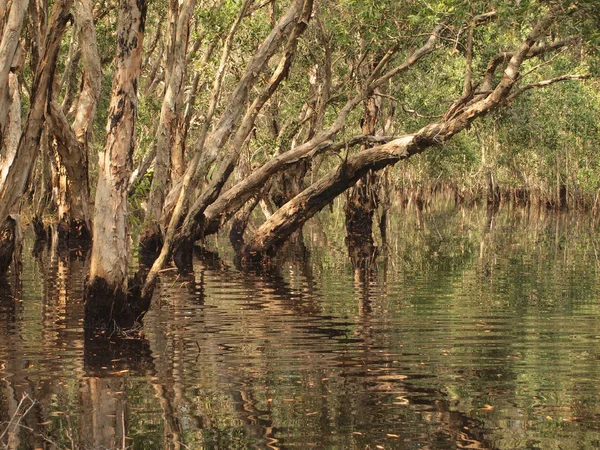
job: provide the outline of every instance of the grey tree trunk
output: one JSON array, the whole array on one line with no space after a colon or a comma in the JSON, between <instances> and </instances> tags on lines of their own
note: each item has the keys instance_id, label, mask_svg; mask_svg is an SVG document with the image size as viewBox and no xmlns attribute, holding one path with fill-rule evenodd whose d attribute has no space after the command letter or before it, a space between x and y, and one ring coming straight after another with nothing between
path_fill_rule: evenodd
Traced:
<instances>
[{"instance_id":1,"label":"grey tree trunk","mask_svg":"<svg viewBox=\"0 0 600 450\"><path fill-rule=\"evenodd\" d=\"M64 173L59 180L62 187L58 205L59 238L75 238L87 240L91 238L92 226L92 217L88 170L89 141L91 136L101 90L101 81L102 73L92 10L92 0L78 0L75 6L75 21L80 49L77 53L81 55L83 65L82 84L81 91L75 100L73 124L69 124L64 112L65 108L57 103L56 99L51 99L49 119L56 142L55 150L59 166Z\"/></svg>"},{"instance_id":2,"label":"grey tree trunk","mask_svg":"<svg viewBox=\"0 0 600 450\"><path fill-rule=\"evenodd\" d=\"M384 145L361 151L349 157L344 163L320 180L316 182L283 206L257 230L251 241L246 244L243 251L243 257L246 261L254 263L268 260L274 251L295 231L336 197L351 187L362 177L372 170L376 171L421 152L431 146L445 142L466 128L476 119L499 107L511 95L511 91L518 79L518 73L523 61L528 58L535 44L544 34L554 20L553 13L548 13L533 29L518 49L512 54L500 81L492 91L483 93L473 98L459 100L449 110L441 121L432 123L413 134L409 134Z\"/></svg>"},{"instance_id":3,"label":"grey tree trunk","mask_svg":"<svg viewBox=\"0 0 600 450\"><path fill-rule=\"evenodd\" d=\"M302 16L308 6L312 7L312 0L295 0L281 17L276 25L258 47L248 64L240 80L226 103L226 107L210 134L208 134L208 125L215 109L220 88L215 88L214 96L207 117L207 121L202 131L203 136L199 139L200 147L178 185L173 187L168 197L173 198L173 202L166 201L164 218L169 218L163 246L149 273L143 288L143 295L146 299L152 291L160 271L171 255L175 236L186 215L191 196L204 178L232 135L240 126L248 99L261 74L267 69L269 61L281 48L285 41L296 28L297 22ZM234 32L245 14L243 10L227 40L224 56L228 54ZM221 84L224 67L222 63L216 80L215 86ZM249 5L244 1L242 9ZM242 127L247 126L242 122Z\"/></svg>"}]
</instances>

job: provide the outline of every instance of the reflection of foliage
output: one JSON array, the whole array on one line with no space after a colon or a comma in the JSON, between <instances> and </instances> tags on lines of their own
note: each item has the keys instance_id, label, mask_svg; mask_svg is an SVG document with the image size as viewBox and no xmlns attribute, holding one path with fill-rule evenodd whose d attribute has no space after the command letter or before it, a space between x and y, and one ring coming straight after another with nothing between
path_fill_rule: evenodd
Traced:
<instances>
[{"instance_id":1,"label":"reflection of foliage","mask_svg":"<svg viewBox=\"0 0 600 450\"><path fill-rule=\"evenodd\" d=\"M463 209L443 199L430 203L418 216L411 207L390 210L389 251L381 251L376 270L366 284L355 279L343 245L344 223L339 211L323 212L304 232L311 255L309 270L295 259L281 266L282 278L238 272L223 261L216 264L196 260L196 280L183 282L174 274L164 273L159 304L145 318L144 332L152 350L151 373L126 372L119 377L86 377L78 367L81 363L80 332L81 302L80 290L75 289L84 271L71 263L69 285L60 284L56 265L38 266L27 256L24 263L25 294L19 325L8 332L25 336L16 340L1 327L0 359L7 345L14 345L13 354L27 353L32 366L22 367L10 359L11 371L45 389L32 389L43 412L43 433L61 448L84 442L90 431L84 424L92 406L81 395L92 395L92 381L128 416L127 442L134 448L163 448L176 426L182 443L191 448L245 448L268 445L358 449L425 443L434 448L453 448L478 441L483 448L594 448L600 436L596 426L600 405L596 387L600 376L598 339L600 282L595 222L584 216L576 218L533 209L500 210L493 216L484 209ZM6 409L8 390L0 390L0 412ZM61 359L46 357L61 348Z\"/></svg>"}]
</instances>

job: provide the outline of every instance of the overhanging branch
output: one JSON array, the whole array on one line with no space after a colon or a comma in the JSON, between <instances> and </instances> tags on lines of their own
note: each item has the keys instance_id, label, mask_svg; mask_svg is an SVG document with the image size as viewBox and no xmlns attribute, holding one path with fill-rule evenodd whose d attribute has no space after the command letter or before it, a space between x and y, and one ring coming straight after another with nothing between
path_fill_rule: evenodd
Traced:
<instances>
[{"instance_id":1,"label":"overhanging branch","mask_svg":"<svg viewBox=\"0 0 600 450\"><path fill-rule=\"evenodd\" d=\"M569 75L564 75L534 83L522 86L516 90L507 98L507 102L510 102L514 100L514 98L529 90L547 87L548 86L559 82L571 80L583 80L591 78L591 74L567 74Z\"/></svg>"}]
</instances>

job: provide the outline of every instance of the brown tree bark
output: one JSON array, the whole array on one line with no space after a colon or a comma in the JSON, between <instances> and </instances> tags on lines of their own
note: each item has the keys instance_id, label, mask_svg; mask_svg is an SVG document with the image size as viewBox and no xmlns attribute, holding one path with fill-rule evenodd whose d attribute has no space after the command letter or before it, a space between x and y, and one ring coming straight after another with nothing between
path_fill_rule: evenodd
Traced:
<instances>
[{"instance_id":1,"label":"brown tree bark","mask_svg":"<svg viewBox=\"0 0 600 450\"><path fill-rule=\"evenodd\" d=\"M228 148L227 152L223 157L216 172L210 183L191 207L178 233L174 239L173 248L179 253L177 260L186 264L178 264L179 270L190 270L193 244L196 236L201 232L200 226L203 214L208 205L215 200L237 164L244 144L251 132L258 115L266 103L272 96L282 81L286 78L297 48L298 39L306 30L312 11L313 0L305 0L302 13L290 34L279 63L266 86L253 101L243 118Z\"/></svg>"},{"instance_id":2,"label":"brown tree bark","mask_svg":"<svg viewBox=\"0 0 600 450\"><path fill-rule=\"evenodd\" d=\"M28 0L13 0L7 22L3 30L2 40L0 43L0 127L4 128L6 126L12 97L10 94L11 87L9 81L9 75L18 46L26 9L27 10L28 4Z\"/></svg>"},{"instance_id":3,"label":"brown tree bark","mask_svg":"<svg viewBox=\"0 0 600 450\"><path fill-rule=\"evenodd\" d=\"M132 159L135 142L135 129L138 105L138 91L146 13L146 0L121 0L119 10L115 70L106 130L107 134L104 152L99 155L99 177L96 191L93 232L94 238L91 255L89 282L86 289L85 326L90 329L132 326L141 312L127 300L129 243L127 208L127 198L128 184L132 169Z\"/></svg>"},{"instance_id":4,"label":"brown tree bark","mask_svg":"<svg viewBox=\"0 0 600 450\"><path fill-rule=\"evenodd\" d=\"M18 78L15 73L10 73L8 79L9 89L7 93L10 98L6 104L8 108L6 120L5 124L0 124L0 132L2 139L0 149L0 190L2 190L10 167L14 160L21 135L21 104Z\"/></svg>"},{"instance_id":5,"label":"brown tree bark","mask_svg":"<svg viewBox=\"0 0 600 450\"><path fill-rule=\"evenodd\" d=\"M413 52L399 65L380 76L381 72L394 52L390 51L382 59L365 84L364 93L360 93L347 101L334 122L325 130L318 133L312 138L290 151L284 152L270 160L245 179L220 195L204 212L203 224L203 231L204 235L215 233L251 198L263 187L272 176L303 160L312 158L321 151L333 147L332 139L344 128L346 121L353 109L361 103L365 94L380 87L394 76L411 68L420 60L434 51L442 26L438 25L434 29L424 45Z\"/></svg>"},{"instance_id":6,"label":"brown tree bark","mask_svg":"<svg viewBox=\"0 0 600 450\"><path fill-rule=\"evenodd\" d=\"M69 124L64 112L64 107L58 104L56 100L52 99L49 110L49 121L57 141L56 147L58 162L65 173L59 181L63 187L62 200L58 202L58 219L61 238L73 238L90 240L92 230L92 219L88 169L89 147L97 106L101 91L101 81L102 73L92 10L92 0L77 0L75 4L75 21L83 67L81 91L75 100L73 124Z\"/></svg>"},{"instance_id":7,"label":"brown tree bark","mask_svg":"<svg viewBox=\"0 0 600 450\"><path fill-rule=\"evenodd\" d=\"M372 230L373 226L373 217L378 204L377 174L369 172L347 191L345 208L346 242L353 266L355 270L366 269L369 261L373 259L375 252L375 247ZM364 111L362 121L362 132L368 136L375 136L381 108L381 98L375 91L364 103Z\"/></svg>"}]
</instances>

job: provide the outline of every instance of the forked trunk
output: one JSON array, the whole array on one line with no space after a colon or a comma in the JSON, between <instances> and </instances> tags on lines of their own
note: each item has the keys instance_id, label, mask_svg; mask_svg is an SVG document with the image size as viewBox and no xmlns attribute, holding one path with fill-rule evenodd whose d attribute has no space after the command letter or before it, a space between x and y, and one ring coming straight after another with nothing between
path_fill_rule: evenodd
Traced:
<instances>
[{"instance_id":1,"label":"forked trunk","mask_svg":"<svg viewBox=\"0 0 600 450\"><path fill-rule=\"evenodd\" d=\"M127 285L129 245L127 206L128 183L132 170L132 159L135 141L135 128L138 105L138 82L141 69L142 47L146 14L146 2L142 0L125 0L120 3L117 37L117 55L107 125L107 137L104 151L99 156L99 175L96 193L93 231L94 239L92 249L89 282L86 291L85 327L93 328L131 327L143 312L127 301Z\"/></svg>"},{"instance_id":2,"label":"forked trunk","mask_svg":"<svg viewBox=\"0 0 600 450\"><path fill-rule=\"evenodd\" d=\"M79 0L75 6L75 20L80 50L79 53L83 67L81 90L75 101L73 123L69 124L65 115L65 107L58 104L56 98L51 101L49 119L57 142L54 151L58 154L57 161L61 175L58 179L61 199L58 203L59 238L64 239L74 238L79 241L90 241L92 228L92 217L88 170L88 160L89 144L101 89L101 80L102 74L92 10L92 0Z\"/></svg>"}]
</instances>

